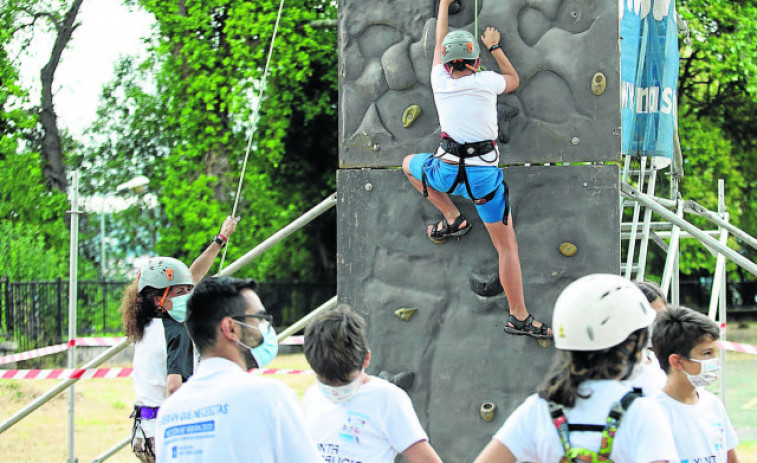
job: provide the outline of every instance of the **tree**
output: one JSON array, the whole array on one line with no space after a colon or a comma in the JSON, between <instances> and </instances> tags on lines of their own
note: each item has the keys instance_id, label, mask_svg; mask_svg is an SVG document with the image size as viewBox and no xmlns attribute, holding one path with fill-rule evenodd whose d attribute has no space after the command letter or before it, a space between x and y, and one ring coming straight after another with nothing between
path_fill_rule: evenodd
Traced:
<instances>
[{"instance_id":1,"label":"tree","mask_svg":"<svg viewBox=\"0 0 757 463\"><path fill-rule=\"evenodd\" d=\"M150 191L158 197L161 205L139 233L157 238L153 252L191 260L207 244L224 216L230 214L248 137L254 128L255 135L239 206L243 220L229 250L229 260L234 260L333 191L336 162L336 31L334 27L312 29L310 21L336 18L336 5L326 0L287 2L281 22L258 127L250 127L254 101L262 82L262 74L278 7L272 2L228 1L214 0L198 4L145 0L138 4L156 16L157 26L149 58L140 64L128 59L120 64L116 80L106 89L101 115L91 134L94 144L79 161L99 184L114 184L139 171L151 178ZM335 246L334 213L326 221L319 219L255 262L245 273L261 278L325 279L334 277Z\"/></svg>"}]
</instances>

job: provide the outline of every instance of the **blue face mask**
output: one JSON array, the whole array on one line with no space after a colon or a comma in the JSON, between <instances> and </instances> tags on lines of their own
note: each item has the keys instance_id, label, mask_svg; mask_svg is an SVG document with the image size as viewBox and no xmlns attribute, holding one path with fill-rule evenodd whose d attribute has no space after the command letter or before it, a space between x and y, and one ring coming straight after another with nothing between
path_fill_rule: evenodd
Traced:
<instances>
[{"instance_id":1,"label":"blue face mask","mask_svg":"<svg viewBox=\"0 0 757 463\"><path fill-rule=\"evenodd\" d=\"M172 305L172 309L167 311L170 316L176 321L180 323L185 322L187 314L187 303L190 298L192 294L188 293L180 296L176 296L171 299Z\"/></svg>"},{"instance_id":2,"label":"blue face mask","mask_svg":"<svg viewBox=\"0 0 757 463\"><path fill-rule=\"evenodd\" d=\"M272 362L278 353L278 341L276 333L273 327L266 321L261 321L259 326L253 326L234 320L239 324L251 329L257 329L263 337L263 342L259 345L255 347L250 347L240 341L237 341L238 344L249 350L259 369Z\"/></svg>"}]
</instances>

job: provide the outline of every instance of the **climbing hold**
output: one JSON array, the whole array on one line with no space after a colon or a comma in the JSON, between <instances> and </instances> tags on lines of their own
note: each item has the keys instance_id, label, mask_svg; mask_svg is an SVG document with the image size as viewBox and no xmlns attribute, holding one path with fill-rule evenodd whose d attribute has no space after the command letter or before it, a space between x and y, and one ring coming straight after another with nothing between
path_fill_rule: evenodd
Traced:
<instances>
[{"instance_id":1,"label":"climbing hold","mask_svg":"<svg viewBox=\"0 0 757 463\"><path fill-rule=\"evenodd\" d=\"M560 244L559 249L560 253L567 257L571 257L575 255L577 252L577 246L571 243L567 242Z\"/></svg>"},{"instance_id":2,"label":"climbing hold","mask_svg":"<svg viewBox=\"0 0 757 463\"><path fill-rule=\"evenodd\" d=\"M462 0L454 0L449 6L448 12L450 15L454 15L460 12L462 8L461 1Z\"/></svg>"},{"instance_id":3,"label":"climbing hold","mask_svg":"<svg viewBox=\"0 0 757 463\"><path fill-rule=\"evenodd\" d=\"M482 419L486 422L492 422L496 408L495 404L491 402L484 402L480 408L480 415Z\"/></svg>"},{"instance_id":4,"label":"climbing hold","mask_svg":"<svg viewBox=\"0 0 757 463\"><path fill-rule=\"evenodd\" d=\"M409 321L410 319L414 314L417 310L418 309L412 308L399 308L401 309L397 309L394 313L397 317L404 321Z\"/></svg>"},{"instance_id":5,"label":"climbing hold","mask_svg":"<svg viewBox=\"0 0 757 463\"><path fill-rule=\"evenodd\" d=\"M381 371L378 375L378 377L385 380L390 382L404 390L405 392L409 392L410 388L414 385L415 373L407 371L408 372L401 372L394 375L386 371Z\"/></svg>"},{"instance_id":6,"label":"climbing hold","mask_svg":"<svg viewBox=\"0 0 757 463\"><path fill-rule=\"evenodd\" d=\"M402 117L402 121L403 127L407 128L410 127L421 114L421 109L418 105L414 104L405 109Z\"/></svg>"},{"instance_id":7,"label":"climbing hold","mask_svg":"<svg viewBox=\"0 0 757 463\"><path fill-rule=\"evenodd\" d=\"M373 185L370 183L366 183L364 188L365 188L366 191L371 191L373 189Z\"/></svg>"},{"instance_id":8,"label":"climbing hold","mask_svg":"<svg viewBox=\"0 0 757 463\"><path fill-rule=\"evenodd\" d=\"M497 263L493 263L475 269L469 276L470 288L476 295L484 297L490 297L495 296L503 292L503 289L499 280L499 272Z\"/></svg>"},{"instance_id":9,"label":"climbing hold","mask_svg":"<svg viewBox=\"0 0 757 463\"><path fill-rule=\"evenodd\" d=\"M537 342L540 346L544 348L548 348L551 344L551 342L549 338L539 338L541 339L537 339Z\"/></svg>"},{"instance_id":10,"label":"climbing hold","mask_svg":"<svg viewBox=\"0 0 757 463\"><path fill-rule=\"evenodd\" d=\"M580 138L576 137L573 137L571 141L572 144L576 146L580 144Z\"/></svg>"},{"instance_id":11,"label":"climbing hold","mask_svg":"<svg viewBox=\"0 0 757 463\"><path fill-rule=\"evenodd\" d=\"M601 72L596 72L592 79L591 88L593 93L597 96L603 94L606 88L606 79L605 75Z\"/></svg>"}]
</instances>

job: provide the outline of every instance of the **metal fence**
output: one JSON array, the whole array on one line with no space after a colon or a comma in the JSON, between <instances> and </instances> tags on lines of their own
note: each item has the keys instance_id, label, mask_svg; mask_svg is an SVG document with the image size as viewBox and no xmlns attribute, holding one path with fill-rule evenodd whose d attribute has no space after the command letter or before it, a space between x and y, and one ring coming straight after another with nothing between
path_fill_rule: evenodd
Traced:
<instances>
[{"instance_id":1,"label":"metal fence","mask_svg":"<svg viewBox=\"0 0 757 463\"><path fill-rule=\"evenodd\" d=\"M0 336L16 342L20 352L61 343L67 338L68 326L68 281L60 279L53 281L12 282L3 277L0 281ZM130 282L120 281L78 281L77 334L82 337L122 333L120 307L123 290ZM274 323L277 327L288 326L300 319L311 310L331 298L336 292L336 283L269 282L260 284L259 293L266 308L274 317Z\"/></svg>"}]
</instances>

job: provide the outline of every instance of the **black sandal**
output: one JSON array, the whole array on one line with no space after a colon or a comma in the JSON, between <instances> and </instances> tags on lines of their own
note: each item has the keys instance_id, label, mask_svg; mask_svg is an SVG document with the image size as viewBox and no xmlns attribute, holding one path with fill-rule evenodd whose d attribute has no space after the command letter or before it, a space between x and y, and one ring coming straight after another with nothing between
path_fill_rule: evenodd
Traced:
<instances>
[{"instance_id":1,"label":"black sandal","mask_svg":"<svg viewBox=\"0 0 757 463\"><path fill-rule=\"evenodd\" d=\"M539 339L549 339L553 338L553 335L548 333L548 327L543 323L539 328L533 325L534 318L531 314L523 321L517 319L514 315L510 314L506 322L513 325L511 326L505 325L504 330L505 332L512 335L527 335Z\"/></svg>"},{"instance_id":2,"label":"black sandal","mask_svg":"<svg viewBox=\"0 0 757 463\"><path fill-rule=\"evenodd\" d=\"M469 232L472 227L471 223L461 214L460 214L451 225L444 219L442 219L442 225L435 223L432 228L427 234L429 239L436 244L442 244L450 237L461 237ZM460 227L463 222L467 223L464 227Z\"/></svg>"}]
</instances>

